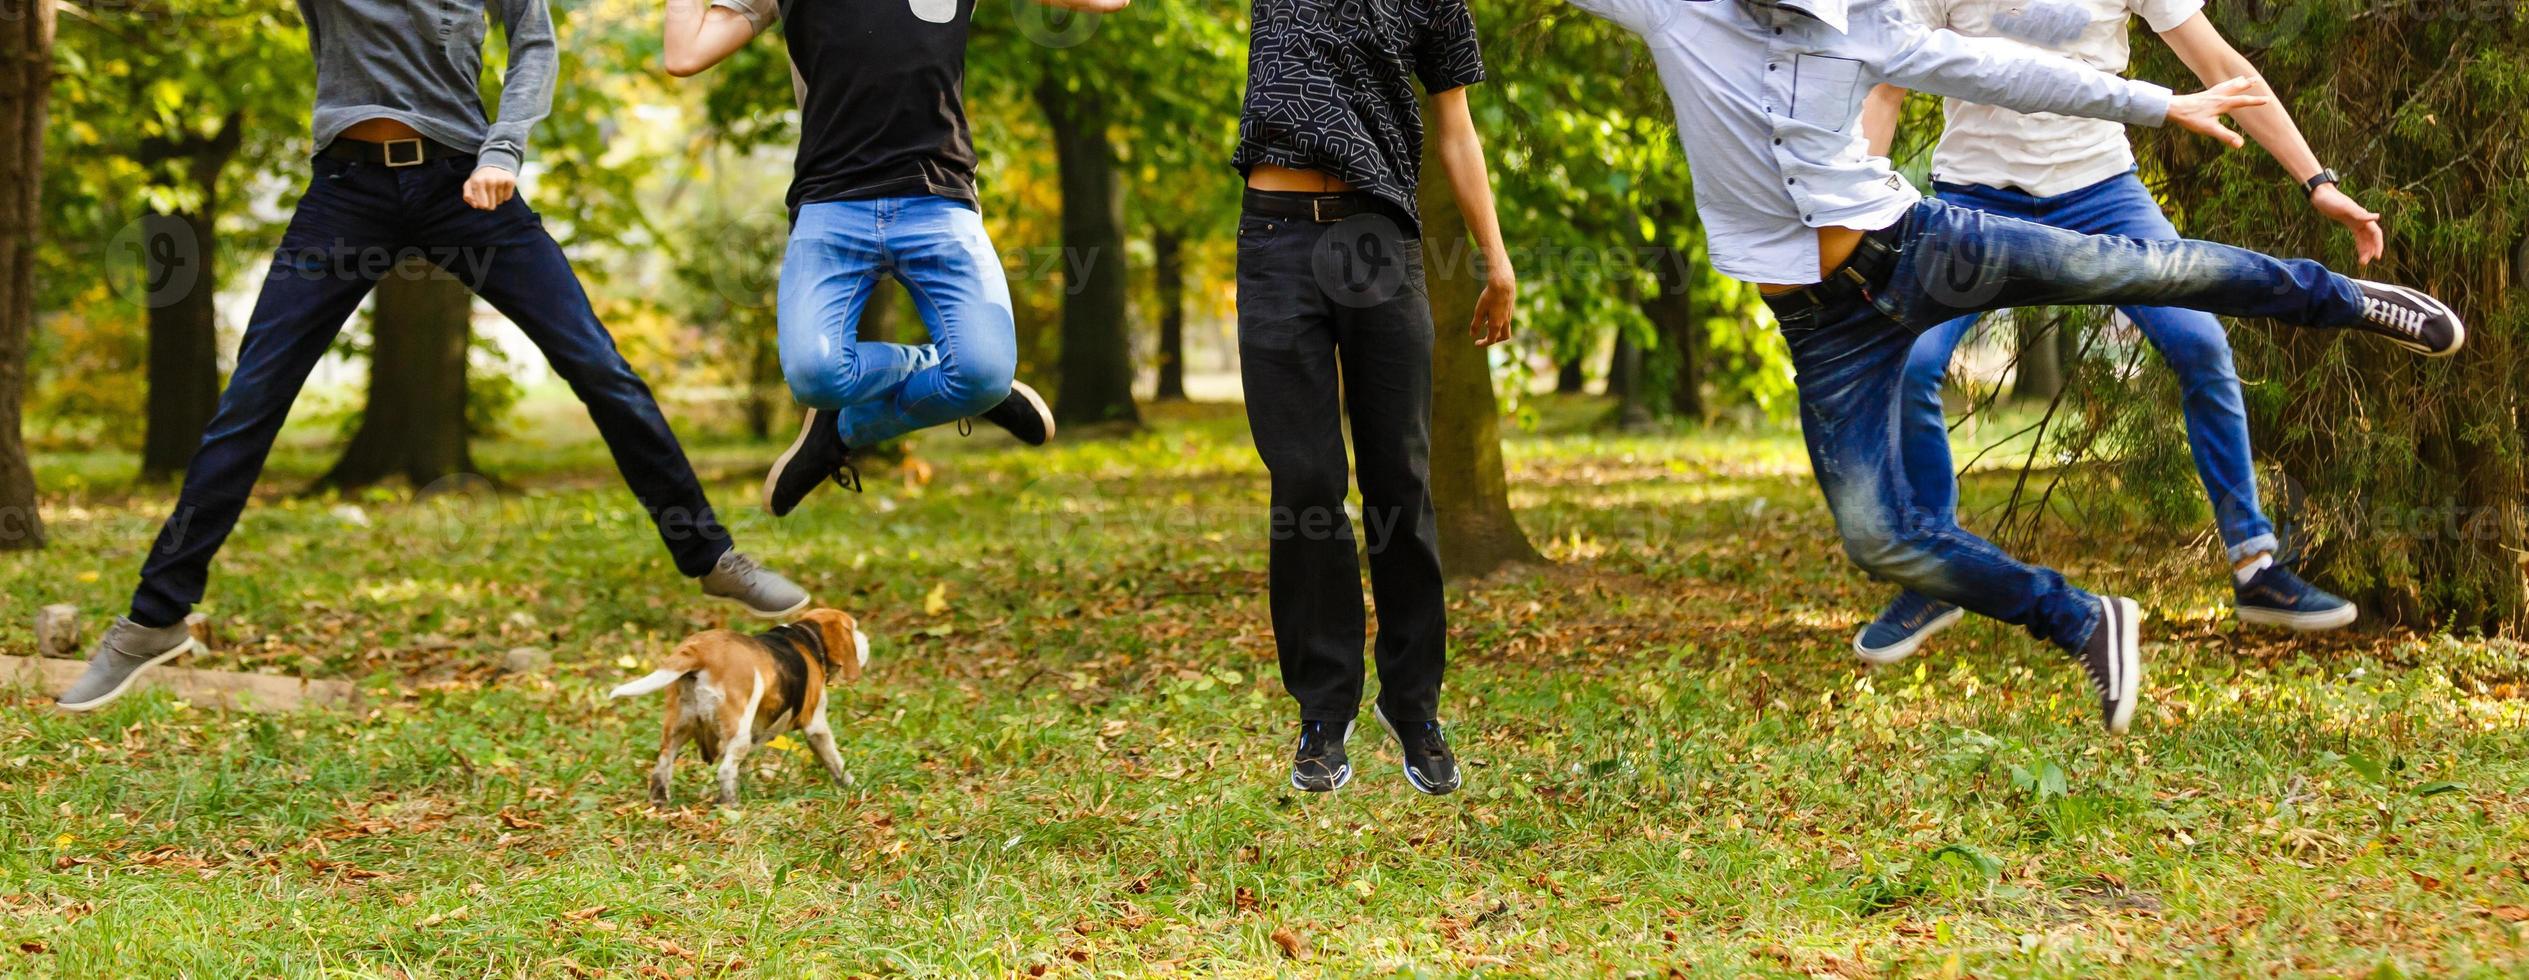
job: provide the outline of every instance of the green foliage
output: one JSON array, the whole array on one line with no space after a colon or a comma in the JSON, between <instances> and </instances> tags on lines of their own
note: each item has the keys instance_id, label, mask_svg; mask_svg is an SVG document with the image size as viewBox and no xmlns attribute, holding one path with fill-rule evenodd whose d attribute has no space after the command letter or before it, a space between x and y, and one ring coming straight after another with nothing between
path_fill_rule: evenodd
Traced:
<instances>
[{"instance_id":1,"label":"green foliage","mask_svg":"<svg viewBox=\"0 0 2529 980\"><path fill-rule=\"evenodd\" d=\"M2245 329L2233 333L2253 389L2259 447L2281 462L2285 481L2267 496L2307 502L2293 531L2331 582L2357 595L2381 618L2489 631L2529 628L2520 557L2529 541L2529 482L2524 469L2524 420L2529 420L2529 297L2529 144L2520 131L2529 114L2529 11L2516 4L2365 3L2354 0L2212 8L2212 17L2249 54L2291 108L2322 160L2346 174L2346 191L2384 217L2389 254L2362 276L2421 287L2451 303L2469 324L2469 347L2454 359L2424 363L2374 340L2325 332ZM2312 255L2351 269L2346 237L2305 207L2304 194L2259 154L2213 152L2207 142L2162 137L2151 146L2188 233L2287 255ZM2143 72L2166 81L2188 77L2166 52L2154 51Z\"/></svg>"}]
</instances>

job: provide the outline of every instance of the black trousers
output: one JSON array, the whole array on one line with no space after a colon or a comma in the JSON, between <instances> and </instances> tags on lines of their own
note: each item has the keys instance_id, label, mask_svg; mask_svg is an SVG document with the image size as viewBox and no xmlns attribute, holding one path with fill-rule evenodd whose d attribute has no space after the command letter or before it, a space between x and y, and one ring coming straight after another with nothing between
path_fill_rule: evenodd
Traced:
<instances>
[{"instance_id":1,"label":"black trousers","mask_svg":"<svg viewBox=\"0 0 2529 980\"><path fill-rule=\"evenodd\" d=\"M1398 724L1436 718L1446 659L1446 616L1428 471L1433 331L1418 242L1392 218L1370 213L1333 223L1261 214L1251 207L1239 222L1238 239L1239 340L1247 411L1257 451L1271 473L1270 604L1284 684L1306 721L1349 722L1357 717L1363 690L1365 619L1353 525L1344 508L1348 479L1343 421L1350 419L1371 582L1381 625L1376 646L1383 709Z\"/></svg>"},{"instance_id":2,"label":"black trousers","mask_svg":"<svg viewBox=\"0 0 2529 980\"><path fill-rule=\"evenodd\" d=\"M523 199L514 197L492 212L474 210L459 197L475 160L456 156L403 168L317 157L309 186L283 236L239 350L238 361L200 446L187 469L178 503L147 556L130 616L144 625L167 625L182 620L205 591L210 563L236 524L278 432L307 377L376 282L406 256L419 255L449 271L520 327L587 407L626 481L654 522L679 571L692 578L707 574L732 544L646 384L630 369L594 312L564 254Z\"/></svg>"}]
</instances>

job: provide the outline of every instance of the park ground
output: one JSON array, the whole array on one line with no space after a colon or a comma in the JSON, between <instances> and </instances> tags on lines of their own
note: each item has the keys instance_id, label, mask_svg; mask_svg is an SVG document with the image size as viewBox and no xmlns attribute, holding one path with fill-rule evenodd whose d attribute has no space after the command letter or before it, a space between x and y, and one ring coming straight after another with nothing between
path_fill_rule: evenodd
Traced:
<instances>
[{"instance_id":1,"label":"park ground","mask_svg":"<svg viewBox=\"0 0 2529 980\"><path fill-rule=\"evenodd\" d=\"M366 694L357 712L233 713L145 693L90 717L56 714L40 691L0 691L0 973L15 975L1474 975L2516 975L2529 968L2529 670L2518 646L2383 631L2303 638L2238 629L2208 541L2089 501L2028 546L2084 582L2143 598L2153 690L2128 738L2103 737L2077 672L2012 629L1970 623L1909 665L1863 670L1847 638L1886 593L1843 563L1793 433L1771 428L1599 435L1589 402L1552 402L1505 446L1520 519L1553 563L1455 587L1448 713L1470 775L1455 797L1417 796L1371 725L1352 743L1360 776L1343 793L1305 797L1283 783L1290 723L1265 626L1262 477L1234 405L1167 408L1145 432L1027 452L997 435L926 435L915 466L871 473L864 496L828 490L785 523L762 517L753 484L773 446L702 439L695 456L742 544L862 619L875 639L872 672L834 702L850 786L833 786L794 738L756 755L743 811L715 810L690 754L667 812L642 797L660 707L603 698L687 633L733 621L678 579L583 428L509 437L477 452L505 491L304 499L331 432L292 440L215 574L210 606L219 647L195 666L355 680ZM0 653L29 653L36 606L76 603L94 628L119 607L168 497L128 488L128 455L43 456L52 549L0 561ZM550 670L502 673L505 651L549 651ZM2013 480L1988 472L1969 495L1989 506Z\"/></svg>"}]
</instances>

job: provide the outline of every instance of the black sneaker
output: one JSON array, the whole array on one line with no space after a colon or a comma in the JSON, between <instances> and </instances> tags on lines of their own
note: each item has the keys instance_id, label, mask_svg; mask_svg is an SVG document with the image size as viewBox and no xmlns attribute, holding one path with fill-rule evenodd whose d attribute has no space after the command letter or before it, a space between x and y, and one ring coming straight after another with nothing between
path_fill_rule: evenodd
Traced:
<instances>
[{"instance_id":1,"label":"black sneaker","mask_svg":"<svg viewBox=\"0 0 2529 980\"><path fill-rule=\"evenodd\" d=\"M2411 288L2364 280L2353 280L2363 294L2363 320L2353 328L2379 335L2428 357L2446 357L2458 351L2465 344L2466 330L2454 311L2441 301Z\"/></svg>"},{"instance_id":2,"label":"black sneaker","mask_svg":"<svg viewBox=\"0 0 2529 980\"><path fill-rule=\"evenodd\" d=\"M1293 788L1307 792L1331 792L1347 784L1353 775L1345 747L1352 727L1348 722L1338 730L1333 722L1303 721L1294 754L1290 782Z\"/></svg>"},{"instance_id":3,"label":"black sneaker","mask_svg":"<svg viewBox=\"0 0 2529 980\"><path fill-rule=\"evenodd\" d=\"M1415 789L1428 795L1445 795L1459 788L1461 781L1459 769L1439 721L1433 720L1399 726L1388 719L1382 706L1374 705L1374 715L1396 740L1403 758L1405 775Z\"/></svg>"},{"instance_id":4,"label":"black sneaker","mask_svg":"<svg viewBox=\"0 0 2529 980\"><path fill-rule=\"evenodd\" d=\"M2144 671L2139 644L2139 606L2129 598L2107 596L2099 598L2102 614L2091 636L2075 655L2098 692L2105 726L2113 733L2126 733L2137 701Z\"/></svg>"},{"instance_id":5,"label":"black sneaker","mask_svg":"<svg viewBox=\"0 0 2529 980\"><path fill-rule=\"evenodd\" d=\"M1035 389L1023 382L1013 381L1009 393L1001 403L985 411L981 417L1007 431L1027 445L1042 446L1049 442L1056 430L1055 420L1048 405Z\"/></svg>"},{"instance_id":6,"label":"black sneaker","mask_svg":"<svg viewBox=\"0 0 2529 980\"><path fill-rule=\"evenodd\" d=\"M828 479L856 493L862 490L850 448L841 441L837 424L839 413L828 410L810 410L795 441L773 464L763 483L764 504L774 517L786 516L814 489Z\"/></svg>"}]
</instances>

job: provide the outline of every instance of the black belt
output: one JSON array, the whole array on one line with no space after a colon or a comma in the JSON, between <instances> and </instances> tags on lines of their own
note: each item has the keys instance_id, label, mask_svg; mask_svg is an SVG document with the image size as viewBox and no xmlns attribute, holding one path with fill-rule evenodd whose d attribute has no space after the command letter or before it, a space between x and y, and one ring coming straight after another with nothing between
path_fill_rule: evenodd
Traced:
<instances>
[{"instance_id":1,"label":"black belt","mask_svg":"<svg viewBox=\"0 0 2529 980\"><path fill-rule=\"evenodd\" d=\"M1823 281L1789 292L1763 296L1764 301L1778 313L1827 307L1856 301L1869 303L1874 290L1884 288L1900 257L1896 244L1902 235L1901 224L1866 233L1860 240L1851 256Z\"/></svg>"},{"instance_id":2,"label":"black belt","mask_svg":"<svg viewBox=\"0 0 2529 980\"><path fill-rule=\"evenodd\" d=\"M1310 194L1262 191L1250 188L1243 194L1242 206L1247 213L1270 217L1291 218L1329 225L1360 214L1393 214L1393 206L1371 194L1357 191L1328 194Z\"/></svg>"},{"instance_id":3,"label":"black belt","mask_svg":"<svg viewBox=\"0 0 2529 980\"><path fill-rule=\"evenodd\" d=\"M432 160L476 156L475 151L459 149L425 138L413 138L376 142L338 137L320 151L320 155L328 158L396 167L415 166Z\"/></svg>"}]
</instances>

